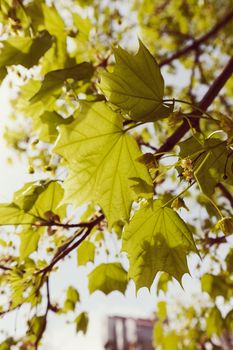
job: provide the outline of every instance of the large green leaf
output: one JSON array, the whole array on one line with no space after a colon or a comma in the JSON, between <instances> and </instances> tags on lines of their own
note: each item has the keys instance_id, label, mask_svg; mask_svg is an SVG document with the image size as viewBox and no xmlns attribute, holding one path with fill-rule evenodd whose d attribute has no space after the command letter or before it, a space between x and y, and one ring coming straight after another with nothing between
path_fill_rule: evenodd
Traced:
<instances>
[{"instance_id":1,"label":"large green leaf","mask_svg":"<svg viewBox=\"0 0 233 350\"><path fill-rule=\"evenodd\" d=\"M90 293L97 291L101 291L106 294L110 293L117 290L124 293L126 289L128 281L127 277L127 273L120 263L102 263L93 270L88 276L89 281L88 285Z\"/></svg>"},{"instance_id":2,"label":"large green leaf","mask_svg":"<svg viewBox=\"0 0 233 350\"><path fill-rule=\"evenodd\" d=\"M30 69L33 65L37 64L40 57L44 55L44 53L48 50L52 43L51 36L45 31L35 38L27 37L11 37L6 40L2 41L3 46L0 50L0 67L5 66L16 65L20 64Z\"/></svg>"},{"instance_id":3,"label":"large green leaf","mask_svg":"<svg viewBox=\"0 0 233 350\"><path fill-rule=\"evenodd\" d=\"M113 73L106 72L102 73L100 87L103 92L110 102L121 108L128 113L131 118L137 121L154 121L168 116L174 107L164 105L163 101L164 91L164 81L157 62L140 40L140 45L138 53L135 55L130 54L125 50L120 47L114 50L116 62L115 68Z\"/></svg>"},{"instance_id":4,"label":"large green leaf","mask_svg":"<svg viewBox=\"0 0 233 350\"><path fill-rule=\"evenodd\" d=\"M135 214L126 228L123 234L123 241L122 250L127 252L130 262L129 277L133 279L136 285L137 290L144 286L150 288L155 276L158 271L163 271L168 273L177 279L180 283L184 273L189 272L187 262L186 255L191 251L197 251L193 240L192 235L184 221L171 209L167 207L163 207L161 200L156 200L140 208Z\"/></svg>"},{"instance_id":5,"label":"large green leaf","mask_svg":"<svg viewBox=\"0 0 233 350\"><path fill-rule=\"evenodd\" d=\"M74 122L66 126L60 126L60 135L55 150L67 160L69 171L69 175L64 184L65 190L65 196L64 201L79 206L87 202L92 201L98 204L102 207L111 227L117 220L128 220L132 202L136 199L136 195L132 187L134 183L133 178L141 178L147 186L151 186L151 194L152 192L152 182L146 167L137 160L141 153L134 138L124 132L122 125L122 118L114 112L103 102L87 103L83 104L82 109Z\"/></svg>"}]
</instances>

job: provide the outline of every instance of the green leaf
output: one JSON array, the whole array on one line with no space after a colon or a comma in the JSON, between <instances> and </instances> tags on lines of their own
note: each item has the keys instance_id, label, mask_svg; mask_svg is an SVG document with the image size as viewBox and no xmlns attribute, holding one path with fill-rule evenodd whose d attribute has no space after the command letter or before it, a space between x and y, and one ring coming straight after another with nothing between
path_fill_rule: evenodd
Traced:
<instances>
[{"instance_id":1,"label":"green leaf","mask_svg":"<svg viewBox=\"0 0 233 350\"><path fill-rule=\"evenodd\" d=\"M46 324L46 316L35 316L30 320L28 321L29 327L29 334L35 336L35 340L36 339L38 335L39 335Z\"/></svg>"},{"instance_id":2,"label":"green leaf","mask_svg":"<svg viewBox=\"0 0 233 350\"><path fill-rule=\"evenodd\" d=\"M5 67L1 67L0 70L0 83L3 81L7 74L7 69Z\"/></svg>"},{"instance_id":3,"label":"green leaf","mask_svg":"<svg viewBox=\"0 0 233 350\"><path fill-rule=\"evenodd\" d=\"M69 286L66 293L66 300L65 300L63 309L65 312L69 311L73 311L75 309L76 303L80 301L80 297L78 292L74 287L70 286Z\"/></svg>"},{"instance_id":4,"label":"green leaf","mask_svg":"<svg viewBox=\"0 0 233 350\"><path fill-rule=\"evenodd\" d=\"M162 291L165 293L166 293L168 289L168 284L170 280L171 282L171 276L167 273L161 273L160 277L158 281L157 288L157 296L161 290Z\"/></svg>"},{"instance_id":5,"label":"green leaf","mask_svg":"<svg viewBox=\"0 0 233 350\"><path fill-rule=\"evenodd\" d=\"M224 322L226 329L230 332L232 332L233 328L233 310L230 310L225 317Z\"/></svg>"},{"instance_id":6,"label":"green leaf","mask_svg":"<svg viewBox=\"0 0 233 350\"><path fill-rule=\"evenodd\" d=\"M44 191L39 195L32 208L30 211L30 214L34 215L41 218L48 220L49 218L47 214L52 213L56 214L59 218L60 219L64 217L66 213L66 206L60 206L60 203L63 197L63 193L64 193L63 189L59 183L55 181L52 181L46 186Z\"/></svg>"},{"instance_id":7,"label":"green leaf","mask_svg":"<svg viewBox=\"0 0 233 350\"><path fill-rule=\"evenodd\" d=\"M233 160L233 154L231 150L227 148L227 143L219 139L207 139L203 141L198 142L195 137L190 137L190 138L180 143L179 142L180 150L180 155L183 159L189 157L193 163L193 172L194 176L198 183L202 192L209 196L213 195L217 182L225 182L233 186L233 176L232 172Z\"/></svg>"},{"instance_id":8,"label":"green leaf","mask_svg":"<svg viewBox=\"0 0 233 350\"><path fill-rule=\"evenodd\" d=\"M79 266L81 265L85 265L89 262L94 262L95 250L95 245L91 242L87 241L83 241L81 245L78 247L77 252L77 261Z\"/></svg>"},{"instance_id":9,"label":"green leaf","mask_svg":"<svg viewBox=\"0 0 233 350\"><path fill-rule=\"evenodd\" d=\"M130 261L129 278L133 279L136 285L137 290L144 286L150 288L153 282L155 276L158 271L165 271L177 279L180 283L184 273L189 272L187 264L186 255L191 251L196 251L192 235L184 221L171 209L167 207L163 207L161 200L156 200L140 208L135 214L126 228L123 234L123 239L122 250L127 252Z\"/></svg>"},{"instance_id":10,"label":"green leaf","mask_svg":"<svg viewBox=\"0 0 233 350\"><path fill-rule=\"evenodd\" d=\"M48 111L46 112L40 116L39 126L40 130L39 137L40 140L49 143L54 143L58 135L58 131L57 128L59 125L68 124L72 122L73 121L73 117L66 118L66 119L61 116L56 112L50 112Z\"/></svg>"},{"instance_id":11,"label":"green leaf","mask_svg":"<svg viewBox=\"0 0 233 350\"><path fill-rule=\"evenodd\" d=\"M8 337L10 338L7 338L4 342L0 343L0 350L11 350L12 346L15 345L15 341L12 337Z\"/></svg>"},{"instance_id":12,"label":"green leaf","mask_svg":"<svg viewBox=\"0 0 233 350\"><path fill-rule=\"evenodd\" d=\"M44 23L45 27L51 35L52 35L59 38L65 36L65 26L63 20L56 9L56 7L54 6L50 6L50 7L44 4L42 6L43 16L44 14Z\"/></svg>"},{"instance_id":13,"label":"green leaf","mask_svg":"<svg viewBox=\"0 0 233 350\"><path fill-rule=\"evenodd\" d=\"M25 184L23 184L25 185L14 193L13 202L26 212L27 212L32 208L36 201L38 197L42 192L46 190L49 184L49 183L40 184L37 182L30 182Z\"/></svg>"},{"instance_id":14,"label":"green leaf","mask_svg":"<svg viewBox=\"0 0 233 350\"><path fill-rule=\"evenodd\" d=\"M127 277L127 273L124 269L120 263L103 263L96 267L88 276L89 281L88 285L90 293L92 293L99 290L106 294L110 293L117 290L123 293L125 292L128 282Z\"/></svg>"},{"instance_id":15,"label":"green leaf","mask_svg":"<svg viewBox=\"0 0 233 350\"><path fill-rule=\"evenodd\" d=\"M27 68L30 68L36 64L40 58L48 50L51 45L51 37L48 32L44 31L37 37L33 39L30 37L11 37L6 40L2 41L3 46L0 50L0 67L20 64Z\"/></svg>"},{"instance_id":16,"label":"green leaf","mask_svg":"<svg viewBox=\"0 0 233 350\"><path fill-rule=\"evenodd\" d=\"M66 126L61 126L59 138L54 150L68 161L69 175L64 184L65 192L64 202L78 206L91 201L101 206L109 222L110 228L117 220L128 220L132 203L137 197L132 187L135 184L133 178L140 178L151 187L151 193L153 194L152 182L148 172L145 166L136 160L141 154L135 139L124 132L122 125L122 118L114 112L103 102L92 103L83 103L81 111L74 122Z\"/></svg>"},{"instance_id":17,"label":"green leaf","mask_svg":"<svg viewBox=\"0 0 233 350\"><path fill-rule=\"evenodd\" d=\"M82 331L85 335L86 334L88 326L88 322L89 322L88 316L86 312L83 312L81 313L77 316L75 320L76 326L76 332Z\"/></svg>"},{"instance_id":18,"label":"green leaf","mask_svg":"<svg viewBox=\"0 0 233 350\"><path fill-rule=\"evenodd\" d=\"M69 68L61 69L52 71L46 74L42 82L41 86L39 90L30 100L32 104L38 103L39 102L44 104L47 110L53 109L54 104L57 98L61 93L64 82L68 79L74 79L75 81L80 80L85 80L90 79L94 72L92 64L84 62Z\"/></svg>"},{"instance_id":19,"label":"green leaf","mask_svg":"<svg viewBox=\"0 0 233 350\"><path fill-rule=\"evenodd\" d=\"M70 286L69 286L67 290L67 295L66 293L67 299L68 299L74 302L75 303L79 302L80 301L80 297L78 292L74 287Z\"/></svg>"},{"instance_id":20,"label":"green leaf","mask_svg":"<svg viewBox=\"0 0 233 350\"><path fill-rule=\"evenodd\" d=\"M38 80L30 79L26 84L21 87L20 92L20 97L17 102L17 108L21 113L27 117L32 118L33 118L34 124L37 119L38 121L39 116L43 114L45 110L45 107L43 103L39 101L37 103L31 104L30 100L39 90L41 86L41 82Z\"/></svg>"},{"instance_id":21,"label":"green leaf","mask_svg":"<svg viewBox=\"0 0 233 350\"><path fill-rule=\"evenodd\" d=\"M106 72L102 73L100 87L103 92L110 102L119 107L129 114L129 117L137 121L153 121L167 117L173 111L173 105L167 106L163 103L164 89L164 81L160 71L160 69L155 59L141 41L139 41L139 52L135 55L130 54L125 50L120 47L114 50L116 62L115 68L113 73Z\"/></svg>"},{"instance_id":22,"label":"green leaf","mask_svg":"<svg viewBox=\"0 0 233 350\"><path fill-rule=\"evenodd\" d=\"M229 286L227 285L226 280L223 276L219 275L214 275L206 273L202 276L201 281L202 290L206 292L210 295L210 297L214 299L218 296L222 296L226 299L227 299L232 296L230 295L232 294L230 290L229 291Z\"/></svg>"},{"instance_id":23,"label":"green leaf","mask_svg":"<svg viewBox=\"0 0 233 350\"><path fill-rule=\"evenodd\" d=\"M41 219L44 220L48 220L48 213L52 213L56 214L57 219L63 218L66 213L66 206L64 205L57 207L60 203L63 197L63 190L60 184L54 181L50 182L42 182L42 184L35 183L31 182L26 184L19 190L14 194L14 202L7 204L0 204L0 225L20 225L20 224L24 225L28 224L29 225Z\"/></svg>"},{"instance_id":24,"label":"green leaf","mask_svg":"<svg viewBox=\"0 0 233 350\"><path fill-rule=\"evenodd\" d=\"M89 18L84 18L80 16L76 13L72 13L73 21L75 26L78 30L78 35L81 36L82 39L86 39L86 42L89 38L89 35L92 28L92 24Z\"/></svg>"},{"instance_id":25,"label":"green leaf","mask_svg":"<svg viewBox=\"0 0 233 350\"><path fill-rule=\"evenodd\" d=\"M161 321L165 321L167 318L167 303L164 301L160 301L157 305L157 313L158 317Z\"/></svg>"},{"instance_id":26,"label":"green leaf","mask_svg":"<svg viewBox=\"0 0 233 350\"><path fill-rule=\"evenodd\" d=\"M43 228L35 228L31 227L33 228L27 228L20 232L19 237L20 235L20 254L19 256L21 260L23 260L29 256L32 253L37 250L40 237L44 230Z\"/></svg>"},{"instance_id":27,"label":"green leaf","mask_svg":"<svg viewBox=\"0 0 233 350\"><path fill-rule=\"evenodd\" d=\"M213 307L208 314L206 320L206 332L208 336L212 336L213 334L220 335L222 335L221 334L223 330L223 321L222 316L220 312L217 307Z\"/></svg>"},{"instance_id":28,"label":"green leaf","mask_svg":"<svg viewBox=\"0 0 233 350\"><path fill-rule=\"evenodd\" d=\"M15 204L13 203L9 204L7 203L5 204L0 204L0 225L12 225L29 224L33 222L34 218L19 207Z\"/></svg>"},{"instance_id":29,"label":"green leaf","mask_svg":"<svg viewBox=\"0 0 233 350\"><path fill-rule=\"evenodd\" d=\"M233 272L233 248L231 248L226 257L225 261L226 261L227 270L231 275Z\"/></svg>"}]
</instances>

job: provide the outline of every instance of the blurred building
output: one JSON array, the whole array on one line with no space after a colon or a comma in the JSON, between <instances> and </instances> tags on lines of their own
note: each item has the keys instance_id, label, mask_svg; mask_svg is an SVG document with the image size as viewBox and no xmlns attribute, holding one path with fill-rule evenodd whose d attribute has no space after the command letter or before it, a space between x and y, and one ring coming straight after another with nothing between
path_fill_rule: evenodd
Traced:
<instances>
[{"instance_id":1,"label":"blurred building","mask_svg":"<svg viewBox=\"0 0 233 350\"><path fill-rule=\"evenodd\" d=\"M107 338L105 344L105 349L108 350L153 350L152 341L152 337L154 321L146 319L140 319L128 318L115 316L108 318L107 329Z\"/></svg>"}]
</instances>

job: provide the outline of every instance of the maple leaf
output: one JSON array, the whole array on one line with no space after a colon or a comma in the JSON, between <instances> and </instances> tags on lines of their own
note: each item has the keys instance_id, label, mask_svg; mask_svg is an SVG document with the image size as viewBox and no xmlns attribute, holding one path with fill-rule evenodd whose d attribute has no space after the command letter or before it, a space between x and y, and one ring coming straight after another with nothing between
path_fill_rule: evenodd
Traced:
<instances>
[{"instance_id":1,"label":"maple leaf","mask_svg":"<svg viewBox=\"0 0 233 350\"><path fill-rule=\"evenodd\" d=\"M133 279L136 285L137 290L144 286L150 288L157 272L163 271L168 273L177 279L180 283L184 273L189 272L186 257L189 252L196 250L192 235L185 223L172 209L163 206L161 200L149 201L149 204L142 207L137 211L126 228L123 234L123 239L122 250L127 252L130 262L129 277Z\"/></svg>"},{"instance_id":2,"label":"maple leaf","mask_svg":"<svg viewBox=\"0 0 233 350\"><path fill-rule=\"evenodd\" d=\"M164 118L169 116L173 109L173 105L166 105L163 103L164 89L164 81L158 65L155 59L141 41L139 41L139 49L136 55L129 54L128 52L120 47L114 50L116 62L115 68L113 73L106 72L102 73L100 87L103 92L109 101L122 109L129 114L130 118L137 121L153 121Z\"/></svg>"},{"instance_id":3,"label":"maple leaf","mask_svg":"<svg viewBox=\"0 0 233 350\"><path fill-rule=\"evenodd\" d=\"M132 202L140 195L132 189L135 182L134 178L139 178L143 180L146 186L150 185L152 194L152 182L146 166L137 161L141 153L137 144L133 137L125 132L122 125L122 117L113 111L103 102L97 102L95 103L84 103L75 121L68 125L60 127L60 135L54 150L66 159L69 170L69 175L64 184L65 192L64 203L73 203L76 207L91 201L101 206L108 220L110 228L113 224L119 220L123 221L128 220Z\"/></svg>"}]
</instances>

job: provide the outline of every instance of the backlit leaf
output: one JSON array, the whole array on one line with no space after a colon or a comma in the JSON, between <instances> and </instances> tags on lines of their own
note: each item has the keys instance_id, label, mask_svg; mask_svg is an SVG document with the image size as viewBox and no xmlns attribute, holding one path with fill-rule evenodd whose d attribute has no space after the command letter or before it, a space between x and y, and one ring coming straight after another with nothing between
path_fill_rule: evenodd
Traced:
<instances>
[{"instance_id":1,"label":"backlit leaf","mask_svg":"<svg viewBox=\"0 0 233 350\"><path fill-rule=\"evenodd\" d=\"M89 283L88 285L90 293L92 293L99 290L106 294L110 293L117 290L123 293L125 292L128 282L127 277L127 273L124 269L120 263L103 263L98 266L88 275Z\"/></svg>"},{"instance_id":2,"label":"backlit leaf","mask_svg":"<svg viewBox=\"0 0 233 350\"><path fill-rule=\"evenodd\" d=\"M29 256L32 253L37 250L38 244L40 237L44 230L43 228L30 228L28 227L21 231L19 235L20 237L20 259L23 260Z\"/></svg>"},{"instance_id":3,"label":"backlit leaf","mask_svg":"<svg viewBox=\"0 0 233 350\"><path fill-rule=\"evenodd\" d=\"M141 154L134 138L124 132L122 125L122 118L114 112L103 102L98 102L93 104L84 103L81 111L77 116L76 120L69 125L60 127L60 135L54 150L67 160L69 171L69 175L64 184L65 192L65 196L64 201L78 206L91 201L101 206L109 222L110 227L118 220L128 220L132 203L137 197L132 188L134 184L133 178L139 178L152 188L152 182L148 172L145 166L136 160Z\"/></svg>"},{"instance_id":4,"label":"backlit leaf","mask_svg":"<svg viewBox=\"0 0 233 350\"><path fill-rule=\"evenodd\" d=\"M181 157L185 158L189 157L193 163L193 170L194 176L198 183L201 189L205 194L209 196L214 193L215 187L218 182L226 182L231 185L233 185L233 175L232 171L233 159L233 154L231 150L227 146L227 142L223 141L219 139L207 139L199 143L194 137L192 137L180 143L179 142L180 149L180 153Z\"/></svg>"},{"instance_id":5,"label":"backlit leaf","mask_svg":"<svg viewBox=\"0 0 233 350\"><path fill-rule=\"evenodd\" d=\"M51 37L48 32L44 31L38 37L33 39L30 37L11 37L6 40L2 41L3 46L0 50L0 67L20 64L27 68L29 68L37 64L40 57L44 55L44 53L48 50L51 45Z\"/></svg>"},{"instance_id":6,"label":"backlit leaf","mask_svg":"<svg viewBox=\"0 0 233 350\"><path fill-rule=\"evenodd\" d=\"M190 251L197 251L193 240L192 235L184 221L171 209L167 207L163 207L161 201L156 200L140 208L135 214L126 228L123 234L123 239L122 250L127 252L130 262L129 277L133 279L136 285L137 290L144 286L150 288L158 271L165 271L177 279L181 283L182 275L189 272L186 257Z\"/></svg>"},{"instance_id":7,"label":"backlit leaf","mask_svg":"<svg viewBox=\"0 0 233 350\"><path fill-rule=\"evenodd\" d=\"M88 326L89 319L88 318L88 314L85 312L80 313L78 316L77 316L75 320L76 326L76 332L82 331L84 335L85 334L86 334Z\"/></svg>"},{"instance_id":8,"label":"backlit leaf","mask_svg":"<svg viewBox=\"0 0 233 350\"><path fill-rule=\"evenodd\" d=\"M164 89L164 81L157 62L140 40L139 52L135 55L129 54L128 52L120 47L114 50L116 62L115 68L113 73L104 72L101 76L100 88L110 102L127 112L131 118L137 121L154 121L168 116L173 111L173 105L167 106L163 103Z\"/></svg>"},{"instance_id":9,"label":"backlit leaf","mask_svg":"<svg viewBox=\"0 0 233 350\"><path fill-rule=\"evenodd\" d=\"M206 321L206 331L208 336L212 336L214 334L221 335L223 328L223 321L221 313L217 307L215 307L211 309L207 316Z\"/></svg>"},{"instance_id":10,"label":"backlit leaf","mask_svg":"<svg viewBox=\"0 0 233 350\"><path fill-rule=\"evenodd\" d=\"M93 66L89 63L84 62L77 65L69 68L52 71L46 74L43 80L40 88L38 91L30 100L32 104L40 102L46 105L47 110L50 110L51 106L53 107L57 97L61 94L61 91L65 81L70 78L76 80L74 81L80 80L84 80L88 79L92 76L93 72Z\"/></svg>"},{"instance_id":11,"label":"backlit leaf","mask_svg":"<svg viewBox=\"0 0 233 350\"><path fill-rule=\"evenodd\" d=\"M94 262L95 250L95 245L91 242L87 241L83 241L81 245L78 247L77 252L77 261L79 266L81 265L85 265L89 262Z\"/></svg>"}]
</instances>

